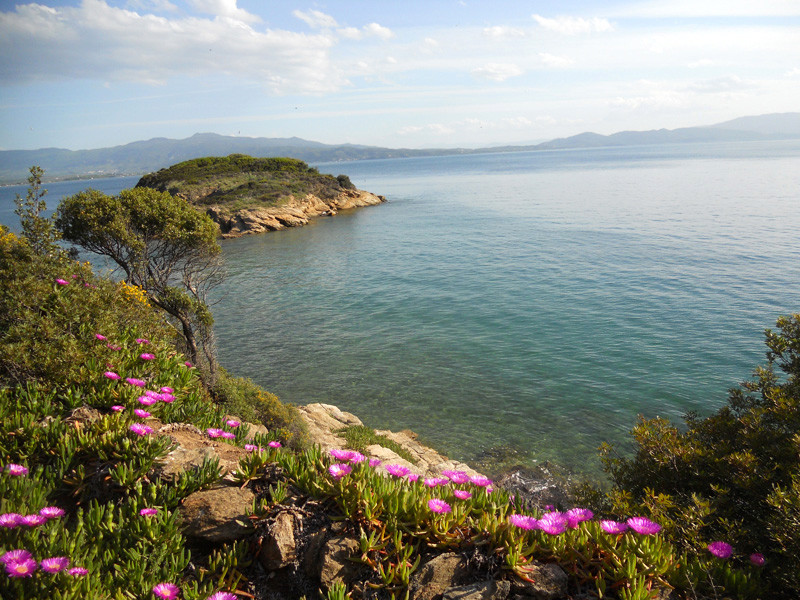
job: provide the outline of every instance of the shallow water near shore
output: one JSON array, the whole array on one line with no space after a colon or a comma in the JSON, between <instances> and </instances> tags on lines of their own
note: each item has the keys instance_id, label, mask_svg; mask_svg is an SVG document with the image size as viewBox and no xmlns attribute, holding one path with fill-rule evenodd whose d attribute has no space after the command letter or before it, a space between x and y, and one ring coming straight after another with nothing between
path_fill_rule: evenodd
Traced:
<instances>
[{"instance_id":1,"label":"shallow water near shore","mask_svg":"<svg viewBox=\"0 0 800 600\"><path fill-rule=\"evenodd\" d=\"M621 148L366 161L318 165L321 172L347 173L358 187L388 197L388 203L319 219L306 227L222 242L230 276L216 292L214 310L221 362L232 374L248 376L291 403L327 402L357 414L369 427L416 430L424 442L459 460L535 464L552 461L581 473L598 473L597 447L603 441L624 445L638 414L678 419L689 410L707 413L726 403L727 391L764 361L763 331L780 315L800 311L800 141L788 142ZM135 184L137 178L48 184L51 207L59 197L91 186L111 194ZM13 224L13 193L25 188L0 190L0 222Z\"/></svg>"}]
</instances>

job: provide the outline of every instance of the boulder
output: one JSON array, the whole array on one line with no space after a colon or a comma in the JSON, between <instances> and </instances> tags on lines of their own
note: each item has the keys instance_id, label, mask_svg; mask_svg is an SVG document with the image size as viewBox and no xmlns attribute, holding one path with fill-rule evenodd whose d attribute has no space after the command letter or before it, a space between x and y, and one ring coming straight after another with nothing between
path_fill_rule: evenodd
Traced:
<instances>
[{"instance_id":1,"label":"boulder","mask_svg":"<svg viewBox=\"0 0 800 600\"><path fill-rule=\"evenodd\" d=\"M196 492L187 497L179 510L186 535L214 542L227 542L243 538L253 531L246 512L251 507L255 496L250 490L236 487L218 486L210 489Z\"/></svg>"},{"instance_id":2,"label":"boulder","mask_svg":"<svg viewBox=\"0 0 800 600\"><path fill-rule=\"evenodd\" d=\"M511 590L515 598L541 600L559 600L567 596L568 576L559 565L552 563L542 563L534 562L530 564L531 572L528 578L532 581L527 581L520 579L514 579L511 583Z\"/></svg>"},{"instance_id":3,"label":"boulder","mask_svg":"<svg viewBox=\"0 0 800 600\"><path fill-rule=\"evenodd\" d=\"M358 541L352 538L344 537L335 537L328 540L323 547L320 556L319 566L320 570L319 574L322 587L326 591L335 582L351 583L358 575L363 567L350 559L358 555L360 548Z\"/></svg>"},{"instance_id":4,"label":"boulder","mask_svg":"<svg viewBox=\"0 0 800 600\"><path fill-rule=\"evenodd\" d=\"M468 585L453 587L447 589L442 596L442 600L506 600L510 593L511 585L509 581L500 581L488 580L490 581L481 582Z\"/></svg>"},{"instance_id":5,"label":"boulder","mask_svg":"<svg viewBox=\"0 0 800 600\"><path fill-rule=\"evenodd\" d=\"M264 567L268 570L276 570L286 566L296 560L296 543L294 534L295 526L295 518L293 514L287 511L278 512L274 522L269 527L266 534L262 539L260 559Z\"/></svg>"},{"instance_id":6,"label":"boulder","mask_svg":"<svg viewBox=\"0 0 800 600\"><path fill-rule=\"evenodd\" d=\"M449 588L465 584L469 576L468 561L461 555L454 553L446 553L437 556L424 564L412 575L409 585L409 597L413 600L432 600L442 594Z\"/></svg>"}]
</instances>

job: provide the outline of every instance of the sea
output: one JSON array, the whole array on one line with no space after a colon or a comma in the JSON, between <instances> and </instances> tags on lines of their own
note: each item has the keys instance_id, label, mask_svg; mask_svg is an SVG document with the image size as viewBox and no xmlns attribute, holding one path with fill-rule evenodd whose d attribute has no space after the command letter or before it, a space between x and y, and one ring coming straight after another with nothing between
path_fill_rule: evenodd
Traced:
<instances>
[{"instance_id":1,"label":"sea","mask_svg":"<svg viewBox=\"0 0 800 600\"><path fill-rule=\"evenodd\" d=\"M557 465L574 474L594 476L601 472L597 447L609 442L623 454L631 450L630 430L641 418L664 417L679 425L686 413L710 414L726 403L728 392L765 363L764 331L780 316L800 312L800 140L787 141L669 145L478 154L315 164L322 173L347 174L358 187L385 196L387 203L317 219L305 227L221 241L228 276L212 297L221 364L233 374L249 377L291 404L329 403L351 412L373 429L412 430L426 443L455 459L477 464ZM92 186L111 195L136 184L136 177L48 183L49 203ZM12 198L25 186L0 187L0 222L18 229Z\"/></svg>"}]
</instances>

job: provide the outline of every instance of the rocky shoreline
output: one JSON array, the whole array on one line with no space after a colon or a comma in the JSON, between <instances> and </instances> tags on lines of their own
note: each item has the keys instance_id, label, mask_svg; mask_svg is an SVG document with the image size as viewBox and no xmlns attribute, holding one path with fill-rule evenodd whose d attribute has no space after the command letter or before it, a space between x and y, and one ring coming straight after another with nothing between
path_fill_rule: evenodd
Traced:
<instances>
[{"instance_id":1,"label":"rocky shoreline","mask_svg":"<svg viewBox=\"0 0 800 600\"><path fill-rule=\"evenodd\" d=\"M232 238L244 235L261 233L306 225L311 219L322 216L335 216L339 211L362 207L377 205L386 202L386 197L356 189L346 189L331 198L323 199L315 195L309 194L301 198L291 196L286 203L276 207L264 207L244 208L232 213L229 209L218 205L209 206L206 210L206 214L219 225L223 238Z\"/></svg>"}]
</instances>

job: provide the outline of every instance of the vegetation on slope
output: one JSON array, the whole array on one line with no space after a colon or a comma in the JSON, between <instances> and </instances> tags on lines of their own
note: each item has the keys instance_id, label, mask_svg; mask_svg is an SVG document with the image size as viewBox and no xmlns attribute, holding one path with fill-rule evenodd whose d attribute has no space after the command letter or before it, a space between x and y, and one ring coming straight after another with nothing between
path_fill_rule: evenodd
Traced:
<instances>
[{"instance_id":1,"label":"vegetation on slope","mask_svg":"<svg viewBox=\"0 0 800 600\"><path fill-rule=\"evenodd\" d=\"M225 157L208 157L185 161L142 177L136 187L149 187L183 197L198 206L218 205L231 212L247 207L275 207L286 203L290 197L303 198L310 193L324 200L333 198L343 191L355 188L346 175L335 176L324 174L300 160L289 158L255 158L241 154L232 154Z\"/></svg>"}]
</instances>

